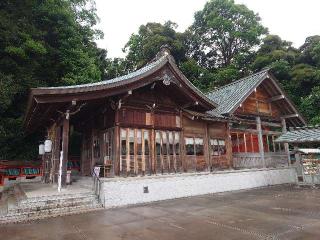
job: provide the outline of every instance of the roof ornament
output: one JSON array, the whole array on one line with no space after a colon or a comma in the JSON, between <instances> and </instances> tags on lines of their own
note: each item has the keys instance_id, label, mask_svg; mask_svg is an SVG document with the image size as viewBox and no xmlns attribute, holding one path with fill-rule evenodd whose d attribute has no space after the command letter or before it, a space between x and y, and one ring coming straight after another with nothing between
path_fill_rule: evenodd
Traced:
<instances>
[{"instance_id":1,"label":"roof ornament","mask_svg":"<svg viewBox=\"0 0 320 240\"><path fill-rule=\"evenodd\" d=\"M164 56L168 56L171 55L171 50L169 49L171 49L169 45L168 44L164 44L166 45L162 45L160 48L160 51L157 53L155 57L151 62L155 60L157 60Z\"/></svg>"},{"instance_id":2,"label":"roof ornament","mask_svg":"<svg viewBox=\"0 0 320 240\"><path fill-rule=\"evenodd\" d=\"M171 78L165 73L163 77L163 84L167 86L169 86L171 82Z\"/></svg>"}]
</instances>

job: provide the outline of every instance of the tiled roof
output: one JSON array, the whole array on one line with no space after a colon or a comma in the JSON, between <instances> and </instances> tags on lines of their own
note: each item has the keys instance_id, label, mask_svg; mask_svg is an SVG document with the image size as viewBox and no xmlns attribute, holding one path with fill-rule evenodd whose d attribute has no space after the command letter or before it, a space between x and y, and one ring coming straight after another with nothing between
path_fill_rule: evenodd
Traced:
<instances>
[{"instance_id":1,"label":"tiled roof","mask_svg":"<svg viewBox=\"0 0 320 240\"><path fill-rule=\"evenodd\" d=\"M283 134L278 138L277 137L276 142L293 143L299 143L316 142L320 142L320 127L305 127L303 128L297 128L293 130L291 130Z\"/></svg>"},{"instance_id":2,"label":"tiled roof","mask_svg":"<svg viewBox=\"0 0 320 240\"><path fill-rule=\"evenodd\" d=\"M66 94L70 94L90 92L121 87L133 83L144 81L143 79L147 76L149 76L157 71L167 64L169 64L173 68L175 72L181 79L199 98L203 100L207 103L213 108L217 106L217 104L209 98L188 80L177 66L173 57L167 49L162 49L153 60L143 67L137 70L126 75L111 79L98 82L78 85L63 86L55 87L43 87L33 88L31 91L31 95L43 95L41 94L49 95L60 94L58 95Z\"/></svg>"},{"instance_id":3,"label":"tiled roof","mask_svg":"<svg viewBox=\"0 0 320 240\"><path fill-rule=\"evenodd\" d=\"M211 112L218 114L228 114L234 110L237 106L241 104L241 103L265 78L268 73L268 68L259 72L244 78L238 80L232 83L222 87L207 94L207 97L218 104L218 107Z\"/></svg>"},{"instance_id":4,"label":"tiled roof","mask_svg":"<svg viewBox=\"0 0 320 240\"><path fill-rule=\"evenodd\" d=\"M158 59L159 60L154 61L135 71L122 76L121 76L111 79L98 82L84 84L76 85L65 86L53 87L44 87L42 88L40 87L36 89L60 89L75 88L79 88L92 87L102 85L106 85L113 84L125 81L126 80L133 79L149 71L163 63L167 61L167 55L163 55L163 56Z\"/></svg>"}]
</instances>

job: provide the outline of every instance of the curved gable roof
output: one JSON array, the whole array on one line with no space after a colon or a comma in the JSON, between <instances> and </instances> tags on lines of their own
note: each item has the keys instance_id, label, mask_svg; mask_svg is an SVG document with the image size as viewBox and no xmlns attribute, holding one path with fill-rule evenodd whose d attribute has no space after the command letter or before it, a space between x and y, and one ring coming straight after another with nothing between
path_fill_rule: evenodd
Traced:
<instances>
[{"instance_id":1,"label":"curved gable roof","mask_svg":"<svg viewBox=\"0 0 320 240\"><path fill-rule=\"evenodd\" d=\"M38 111L36 106L39 104L46 103L48 104L55 103L71 102L73 100L88 100L111 96L123 93L128 91L128 89L133 90L147 85L155 81L160 80L165 81L163 76L157 78L153 75L165 68L170 70L170 75L174 76L174 81L168 76L170 82L173 82L186 91L188 96L193 99L207 110L212 110L218 105L205 95L192 84L179 69L176 64L174 59L170 54L169 50L163 49L154 60L140 69L126 75L112 79L98 82L71 86L47 87L32 88L30 94L25 119L25 124L27 128L34 112Z\"/></svg>"},{"instance_id":2,"label":"curved gable roof","mask_svg":"<svg viewBox=\"0 0 320 240\"><path fill-rule=\"evenodd\" d=\"M180 70L175 63L174 59L165 48L154 61L135 71L126 75L118 77L113 79L92 83L77 85L68 86L50 87L46 87L32 88L30 96L33 97L43 95L64 95L82 93L80 94L91 92L105 90L112 90L113 88L120 87L135 83L139 83L137 85L138 87L141 83L141 86L145 85L142 80L147 77L156 72L166 65L169 65L170 69L172 69L174 73L183 84L198 97L201 101L207 105L208 109L211 109L217 107L217 104L205 95L190 82Z\"/></svg>"}]
</instances>

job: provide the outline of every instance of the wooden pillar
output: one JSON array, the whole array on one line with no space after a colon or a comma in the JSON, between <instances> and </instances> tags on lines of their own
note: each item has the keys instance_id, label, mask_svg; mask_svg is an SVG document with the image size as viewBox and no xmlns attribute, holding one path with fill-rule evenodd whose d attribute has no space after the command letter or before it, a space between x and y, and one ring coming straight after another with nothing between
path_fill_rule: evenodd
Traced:
<instances>
[{"instance_id":1,"label":"wooden pillar","mask_svg":"<svg viewBox=\"0 0 320 240\"><path fill-rule=\"evenodd\" d=\"M257 129L258 133L258 142L259 146L260 160L261 158L263 168L266 168L266 163L264 153L263 137L262 134L261 119L258 115L256 118Z\"/></svg>"},{"instance_id":2,"label":"wooden pillar","mask_svg":"<svg viewBox=\"0 0 320 240\"><path fill-rule=\"evenodd\" d=\"M154 128L151 129L150 144L150 148L151 146L150 153L151 161L150 170L150 174L155 174L156 172L156 165L155 150L156 152L155 145L155 132Z\"/></svg>"},{"instance_id":3,"label":"wooden pillar","mask_svg":"<svg viewBox=\"0 0 320 240\"><path fill-rule=\"evenodd\" d=\"M137 130L135 127L134 132L134 160L133 158L134 163L134 165L133 163L134 168L133 172L135 176L138 175L139 169L138 165L137 150Z\"/></svg>"},{"instance_id":4,"label":"wooden pillar","mask_svg":"<svg viewBox=\"0 0 320 240\"><path fill-rule=\"evenodd\" d=\"M115 176L120 176L120 150L120 130L119 126L115 126L114 130L113 139L113 151L114 151L113 155L114 159L113 160L114 168L114 172Z\"/></svg>"},{"instance_id":5,"label":"wooden pillar","mask_svg":"<svg viewBox=\"0 0 320 240\"><path fill-rule=\"evenodd\" d=\"M114 166L114 172L116 176L120 176L121 172L120 171L121 151L120 136L121 133L119 125L119 114L120 114L119 110L116 110L115 113L115 121L113 139L113 143L114 155L113 153L114 160L113 158Z\"/></svg>"},{"instance_id":6,"label":"wooden pillar","mask_svg":"<svg viewBox=\"0 0 320 240\"><path fill-rule=\"evenodd\" d=\"M210 171L211 167L212 167L210 159L211 158L210 153L210 144L209 140L210 142L209 135L208 124L209 123L205 122L205 128L204 145L204 153L205 157L206 165L207 170Z\"/></svg>"},{"instance_id":7,"label":"wooden pillar","mask_svg":"<svg viewBox=\"0 0 320 240\"><path fill-rule=\"evenodd\" d=\"M184 120L183 115L181 109L180 111L180 121L181 127L180 144L180 153L181 161L183 172L187 172L187 163L185 147L184 130Z\"/></svg>"},{"instance_id":8,"label":"wooden pillar","mask_svg":"<svg viewBox=\"0 0 320 240\"><path fill-rule=\"evenodd\" d=\"M68 157L69 138L69 115L68 114L63 118L62 141L62 149L63 153L62 166L61 184L62 186L66 186L67 169Z\"/></svg>"},{"instance_id":9,"label":"wooden pillar","mask_svg":"<svg viewBox=\"0 0 320 240\"><path fill-rule=\"evenodd\" d=\"M289 149L289 145L288 143L284 143L284 148L288 158L288 166L292 165L291 164L290 155ZM287 132L287 129L286 122L285 118L282 118L281 120L282 128L282 132L283 134Z\"/></svg>"},{"instance_id":10,"label":"wooden pillar","mask_svg":"<svg viewBox=\"0 0 320 240\"><path fill-rule=\"evenodd\" d=\"M52 183L57 182L57 176L60 157L60 153L61 145L60 147L61 139L61 127L60 125L56 125L55 128L55 136L53 140L52 153L52 163L50 175L50 182Z\"/></svg>"},{"instance_id":11,"label":"wooden pillar","mask_svg":"<svg viewBox=\"0 0 320 240\"><path fill-rule=\"evenodd\" d=\"M230 127L230 123L227 122L226 125L226 155L229 167L229 168L233 168L233 158L232 145L231 136Z\"/></svg>"}]
</instances>

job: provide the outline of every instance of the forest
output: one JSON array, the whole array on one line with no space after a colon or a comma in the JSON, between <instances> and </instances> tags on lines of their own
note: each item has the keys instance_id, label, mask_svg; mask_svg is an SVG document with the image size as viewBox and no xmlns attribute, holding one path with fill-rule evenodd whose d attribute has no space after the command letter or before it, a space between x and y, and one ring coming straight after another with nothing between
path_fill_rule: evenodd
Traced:
<instances>
[{"instance_id":1,"label":"forest","mask_svg":"<svg viewBox=\"0 0 320 240\"><path fill-rule=\"evenodd\" d=\"M140 26L138 32L132 34L123 48L125 58L109 58L107 49L98 48L95 41L105 36L96 26L99 20L93 0L52 0L48 1L30 0L1 0L0 6L0 159L31 159L37 157L38 133L26 136L23 126L23 121L29 89L34 87L70 85L95 82L116 77L138 69L151 60L163 45L168 45L180 68L190 81L204 92L209 91L267 67L271 70L296 105L311 125L320 124L320 35L308 36L302 46L295 48L291 42L269 32L267 26L263 26L259 15L243 5L237 4L232 0L209 0L202 9L194 14L194 22L183 32L177 31L177 24L169 20L164 23L149 22Z\"/></svg>"}]
</instances>

